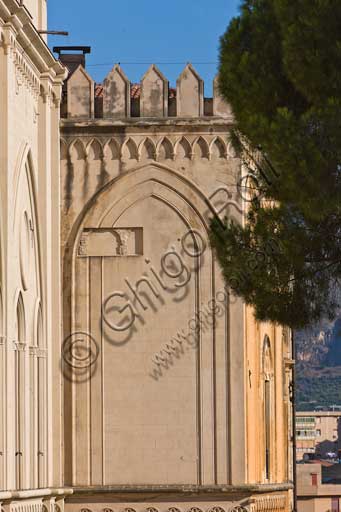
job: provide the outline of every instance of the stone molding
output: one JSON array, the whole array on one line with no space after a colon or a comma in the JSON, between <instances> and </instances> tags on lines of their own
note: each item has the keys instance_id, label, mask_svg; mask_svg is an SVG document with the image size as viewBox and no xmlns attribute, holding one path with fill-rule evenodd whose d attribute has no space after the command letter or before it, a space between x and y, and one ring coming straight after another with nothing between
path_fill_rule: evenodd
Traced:
<instances>
[{"instance_id":1,"label":"stone molding","mask_svg":"<svg viewBox=\"0 0 341 512\"><path fill-rule=\"evenodd\" d=\"M16 79L16 93L19 94L21 87L26 87L37 102L40 93L41 77L46 76L51 84L50 97L55 100L54 96L60 97L61 93L58 90L61 86L67 75L66 70L61 63L57 61L33 25L29 14L23 5L19 7L15 0L8 0L5 5L4 1L0 0L0 44L4 49L4 54L11 59L15 67Z\"/></svg>"},{"instance_id":2,"label":"stone molding","mask_svg":"<svg viewBox=\"0 0 341 512\"><path fill-rule=\"evenodd\" d=\"M159 503L151 505L132 503L133 504L114 503L112 507L103 503L92 503L90 506L87 504L83 506L80 503L77 512L285 512L287 504L287 495L263 495L244 500L239 503L234 503L228 502L228 495L223 503L206 505L193 503L181 503L177 502L173 505L168 502L161 504ZM76 504L71 501L73 512L75 509Z\"/></svg>"},{"instance_id":3,"label":"stone molding","mask_svg":"<svg viewBox=\"0 0 341 512\"><path fill-rule=\"evenodd\" d=\"M133 136L128 136L122 141L122 137L111 137L107 139L97 138L91 138L88 143L86 139L78 137L71 139L62 139L61 144L63 150L61 160L74 157L78 160L91 160L91 149L94 148L93 154L98 158L97 152L101 160L135 160L139 162L145 158L155 161L166 160L174 160L179 158L180 151L184 158L191 160L198 158L204 158L209 161L215 156L224 159L232 159L236 156L233 149L226 136L200 134L202 135L196 136L192 142L185 136L163 136L159 137L151 136L137 138Z\"/></svg>"},{"instance_id":4,"label":"stone molding","mask_svg":"<svg viewBox=\"0 0 341 512\"><path fill-rule=\"evenodd\" d=\"M21 49L20 50L16 44L11 50L11 54L12 60L15 66L16 72L16 93L19 94L21 86L25 86L37 102L40 91L40 80L38 71L35 68L29 61Z\"/></svg>"},{"instance_id":5,"label":"stone molding","mask_svg":"<svg viewBox=\"0 0 341 512\"><path fill-rule=\"evenodd\" d=\"M11 501L15 501L22 500L19 502L23 505L31 503L33 502L28 500L33 500L42 499L44 504L50 500L57 499L59 504L63 502L64 498L73 494L73 489L68 487L63 488L54 488L32 489L21 490L7 491L0 491L0 501L4 504L11 503Z\"/></svg>"},{"instance_id":6,"label":"stone molding","mask_svg":"<svg viewBox=\"0 0 341 512\"><path fill-rule=\"evenodd\" d=\"M133 506L120 504L114 505L113 507L105 506L96 503L94 506L88 507L89 506L80 507L78 512L252 512L248 505L242 504L238 504L238 505L226 503L217 505L210 505L203 507L200 503L200 507L194 504L180 507L178 503L173 506L169 503L162 505L158 504L155 506L136 506L135 502ZM263 510L263 509L254 509L257 512ZM281 510L285 510L283 509L273 509L274 511ZM270 512L271 509L264 509L265 510Z\"/></svg>"},{"instance_id":7,"label":"stone molding","mask_svg":"<svg viewBox=\"0 0 341 512\"><path fill-rule=\"evenodd\" d=\"M261 495L284 497L281 493L293 489L293 482L282 482L284 483L262 484L251 484L231 485L227 484L215 485L197 485L193 484L175 485L106 485L84 486L73 486L72 499L83 499L84 495L90 495L95 496L102 495L102 499L106 495L115 495L115 501L125 501L120 497L128 495L133 495L135 501L139 501L148 502L148 496L155 497L155 492L158 495L162 494L170 500L174 501L186 498L189 496L195 496L197 501L207 499L207 495L219 496L219 500L223 500L227 496L255 496L255 500Z\"/></svg>"}]
</instances>

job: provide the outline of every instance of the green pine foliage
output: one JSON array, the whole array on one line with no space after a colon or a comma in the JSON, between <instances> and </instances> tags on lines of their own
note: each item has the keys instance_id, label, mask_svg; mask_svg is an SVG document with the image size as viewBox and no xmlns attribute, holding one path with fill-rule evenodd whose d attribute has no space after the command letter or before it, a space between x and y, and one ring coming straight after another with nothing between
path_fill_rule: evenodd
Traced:
<instances>
[{"instance_id":1,"label":"green pine foliage","mask_svg":"<svg viewBox=\"0 0 341 512\"><path fill-rule=\"evenodd\" d=\"M330 288L339 285L341 277L341 1L334 0L243 0L239 17L233 19L221 40L220 55L220 91L232 107L236 122L231 139L251 178L240 182L242 187L253 188L245 226L238 225L233 219L213 219L211 226L211 239L228 285L249 304L254 306L257 320L267 320L300 328L317 321L323 316L332 317L337 305Z\"/></svg>"},{"instance_id":2,"label":"green pine foliage","mask_svg":"<svg viewBox=\"0 0 341 512\"><path fill-rule=\"evenodd\" d=\"M332 405L341 405L341 375L323 375L318 377L316 376L304 376L304 369L299 369L299 377L296 382L296 397L297 409L301 411L308 410L313 410L317 407L329 407Z\"/></svg>"}]
</instances>

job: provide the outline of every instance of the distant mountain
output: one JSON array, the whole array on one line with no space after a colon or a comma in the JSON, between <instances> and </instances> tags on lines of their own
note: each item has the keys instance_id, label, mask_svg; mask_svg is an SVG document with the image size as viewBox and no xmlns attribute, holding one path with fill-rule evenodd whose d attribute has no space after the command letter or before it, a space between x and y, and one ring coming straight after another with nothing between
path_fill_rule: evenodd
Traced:
<instances>
[{"instance_id":1,"label":"distant mountain","mask_svg":"<svg viewBox=\"0 0 341 512\"><path fill-rule=\"evenodd\" d=\"M297 406L298 410L307 410L320 406L341 405L341 314L333 321L325 321L314 327L303 331L299 331L295 333L297 378Z\"/></svg>"}]
</instances>

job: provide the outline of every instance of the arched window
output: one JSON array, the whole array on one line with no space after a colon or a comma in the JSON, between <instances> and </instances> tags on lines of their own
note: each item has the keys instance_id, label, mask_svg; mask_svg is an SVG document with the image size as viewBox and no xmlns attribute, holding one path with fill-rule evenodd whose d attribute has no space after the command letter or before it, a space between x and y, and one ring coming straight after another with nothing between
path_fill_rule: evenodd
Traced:
<instances>
[{"instance_id":1,"label":"arched window","mask_svg":"<svg viewBox=\"0 0 341 512\"><path fill-rule=\"evenodd\" d=\"M15 343L16 347L15 354L15 434L15 466L16 470L15 475L15 485L16 489L22 488L23 482L23 437L25 425L24 424L24 395L25 391L24 374L24 363L25 336L26 330L24 305L21 293L17 302L15 325Z\"/></svg>"},{"instance_id":2,"label":"arched window","mask_svg":"<svg viewBox=\"0 0 341 512\"><path fill-rule=\"evenodd\" d=\"M271 448L272 443L271 434L272 401L272 395L273 367L271 351L271 346L269 337L265 335L263 346L263 385L264 407L264 430L265 468L265 478L268 482L271 478L271 461L272 457Z\"/></svg>"},{"instance_id":3,"label":"arched window","mask_svg":"<svg viewBox=\"0 0 341 512\"><path fill-rule=\"evenodd\" d=\"M16 313L15 334L16 342L20 343L24 343L25 339L25 317L24 306L22 296L20 293L17 303Z\"/></svg>"}]
</instances>

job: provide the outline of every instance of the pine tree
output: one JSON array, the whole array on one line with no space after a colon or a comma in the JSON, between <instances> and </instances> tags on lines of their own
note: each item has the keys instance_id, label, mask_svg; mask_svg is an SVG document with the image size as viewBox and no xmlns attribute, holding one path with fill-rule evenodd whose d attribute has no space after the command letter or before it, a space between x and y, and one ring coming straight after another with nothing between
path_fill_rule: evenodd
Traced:
<instances>
[{"instance_id":1,"label":"pine tree","mask_svg":"<svg viewBox=\"0 0 341 512\"><path fill-rule=\"evenodd\" d=\"M249 206L244 227L231 219L213 219L211 226L211 242L216 251L227 284L248 304L254 306L257 320L268 320L298 328L312 323L324 316L333 316L338 305L333 290L340 285L341 275L341 1L334 0L243 0L239 17L233 19L221 40L220 53L220 91L232 107L235 118L235 126L231 137L243 163L244 174L239 183L244 196L248 192Z\"/></svg>"}]
</instances>

